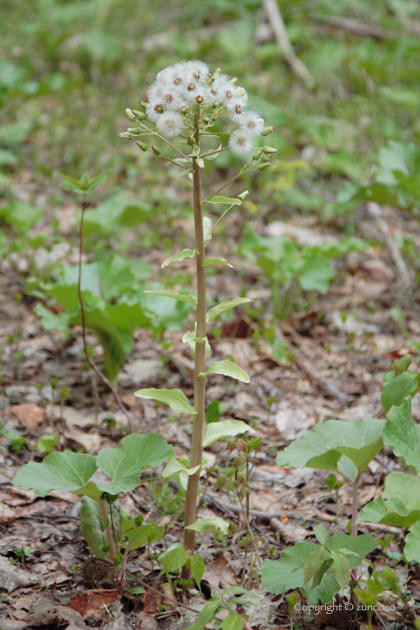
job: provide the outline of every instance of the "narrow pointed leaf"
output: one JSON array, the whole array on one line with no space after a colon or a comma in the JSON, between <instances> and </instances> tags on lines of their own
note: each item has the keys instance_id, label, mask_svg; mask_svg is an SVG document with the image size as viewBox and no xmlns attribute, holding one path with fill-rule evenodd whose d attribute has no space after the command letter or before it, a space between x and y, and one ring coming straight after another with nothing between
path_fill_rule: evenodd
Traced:
<instances>
[{"instance_id":1,"label":"narrow pointed leaf","mask_svg":"<svg viewBox=\"0 0 420 630\"><path fill-rule=\"evenodd\" d=\"M104 482L98 482L98 488L111 494L116 494L134 489L139 483L140 475L143 470L151 466L157 466L173 455L173 448L166 443L161 435L152 433L142 435L132 434L121 440L117 448L111 449L101 449L97 459L98 466L111 477L112 482L109 486Z\"/></svg>"},{"instance_id":2,"label":"narrow pointed leaf","mask_svg":"<svg viewBox=\"0 0 420 630\"><path fill-rule=\"evenodd\" d=\"M204 574L205 570L205 563L203 558L200 554L196 554L191 557L190 566L191 574L199 589L200 589L200 584Z\"/></svg>"},{"instance_id":3,"label":"narrow pointed leaf","mask_svg":"<svg viewBox=\"0 0 420 630\"><path fill-rule=\"evenodd\" d=\"M324 561L325 551L324 547L318 546L315 550L310 553L307 557L304 564L304 583L307 584L316 574L319 568Z\"/></svg>"},{"instance_id":4,"label":"narrow pointed leaf","mask_svg":"<svg viewBox=\"0 0 420 630\"><path fill-rule=\"evenodd\" d=\"M348 559L344 553L332 551L331 554L333 561L333 568L335 577L341 588L344 589L347 585L349 580L351 567Z\"/></svg>"},{"instance_id":5,"label":"narrow pointed leaf","mask_svg":"<svg viewBox=\"0 0 420 630\"><path fill-rule=\"evenodd\" d=\"M208 531L220 531L227 536L229 529L230 523L227 521L219 517L209 517L207 518L197 520L194 524L185 527L185 529L199 532Z\"/></svg>"},{"instance_id":6,"label":"narrow pointed leaf","mask_svg":"<svg viewBox=\"0 0 420 630\"><path fill-rule=\"evenodd\" d=\"M211 321L222 313L235 307L239 305L247 303L251 301L249 298L239 298L232 300L223 302L213 307L207 312L206 319L208 323Z\"/></svg>"},{"instance_id":7,"label":"narrow pointed leaf","mask_svg":"<svg viewBox=\"0 0 420 630\"><path fill-rule=\"evenodd\" d=\"M179 389L164 389L148 388L136 391L134 395L140 398L155 400L155 401L167 404L172 410L188 414L195 416L197 413L193 407L192 407L184 393Z\"/></svg>"},{"instance_id":8,"label":"narrow pointed leaf","mask_svg":"<svg viewBox=\"0 0 420 630\"><path fill-rule=\"evenodd\" d=\"M176 473L183 472L189 476L194 474L201 468L200 464L191 468L187 468L183 463L173 458L168 463L164 470L163 469L162 476L165 478L169 477Z\"/></svg>"},{"instance_id":9,"label":"narrow pointed leaf","mask_svg":"<svg viewBox=\"0 0 420 630\"><path fill-rule=\"evenodd\" d=\"M233 267L226 259L218 257L214 258L210 258L206 259L202 265L203 267L214 266L227 266L231 268L233 268Z\"/></svg>"},{"instance_id":10,"label":"narrow pointed leaf","mask_svg":"<svg viewBox=\"0 0 420 630\"><path fill-rule=\"evenodd\" d=\"M175 299L195 305L196 305L196 300L193 296L181 294L173 290L149 290L145 291L145 293L154 295L158 295Z\"/></svg>"},{"instance_id":11,"label":"narrow pointed leaf","mask_svg":"<svg viewBox=\"0 0 420 630\"><path fill-rule=\"evenodd\" d=\"M225 420L227 421L213 422L206 427L204 435L203 446L204 448L210 446L216 440L234 436L238 434L242 434L246 432L255 433L254 429L248 426L245 422L237 420Z\"/></svg>"},{"instance_id":12,"label":"narrow pointed leaf","mask_svg":"<svg viewBox=\"0 0 420 630\"><path fill-rule=\"evenodd\" d=\"M236 206L242 205L243 202L240 199L236 198L230 198L222 196L216 195L214 196L208 200L204 200L203 203L213 204L230 205L238 205Z\"/></svg>"},{"instance_id":13,"label":"narrow pointed leaf","mask_svg":"<svg viewBox=\"0 0 420 630\"><path fill-rule=\"evenodd\" d=\"M406 538L406 544L404 549L404 553L408 562L416 561L414 562L420 563L420 521L411 526L409 533Z\"/></svg>"},{"instance_id":14,"label":"narrow pointed leaf","mask_svg":"<svg viewBox=\"0 0 420 630\"><path fill-rule=\"evenodd\" d=\"M185 249L180 252L171 256L164 261L161 266L161 268L163 268L175 262L181 262L187 258L192 258L196 256L198 252L195 250L189 249Z\"/></svg>"},{"instance_id":15,"label":"narrow pointed leaf","mask_svg":"<svg viewBox=\"0 0 420 630\"><path fill-rule=\"evenodd\" d=\"M91 455L85 454L74 453L70 451L60 452L56 452L52 453L45 458L42 463L31 462L22 467L18 472L13 481L13 485L20 486L26 491L33 489L38 496L45 497L51 490L70 491L75 492L84 487L88 482L97 469L95 458Z\"/></svg>"},{"instance_id":16,"label":"narrow pointed leaf","mask_svg":"<svg viewBox=\"0 0 420 630\"><path fill-rule=\"evenodd\" d=\"M200 376L206 376L212 374L218 374L231 377L242 382L249 383L250 379L248 375L242 368L231 361L227 360L224 360L213 363L209 368L206 373L201 373Z\"/></svg>"},{"instance_id":17,"label":"narrow pointed leaf","mask_svg":"<svg viewBox=\"0 0 420 630\"><path fill-rule=\"evenodd\" d=\"M212 237L212 225L211 221L208 217L204 217L203 220L204 245L207 246Z\"/></svg>"}]
</instances>

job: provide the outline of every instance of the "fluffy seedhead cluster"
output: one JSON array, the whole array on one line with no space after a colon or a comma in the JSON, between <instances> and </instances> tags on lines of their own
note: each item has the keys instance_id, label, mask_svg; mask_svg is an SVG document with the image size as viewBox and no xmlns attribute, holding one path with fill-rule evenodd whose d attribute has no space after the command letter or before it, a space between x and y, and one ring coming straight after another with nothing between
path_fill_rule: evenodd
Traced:
<instances>
[{"instance_id":1,"label":"fluffy seedhead cluster","mask_svg":"<svg viewBox=\"0 0 420 630\"><path fill-rule=\"evenodd\" d=\"M169 66L158 73L155 81L149 88L147 93L148 99L147 103L142 103L145 113L132 110L125 110L132 121L147 120L155 124L157 132L167 139L180 135L189 136L195 127L196 118L198 113L200 132L206 132L220 116L226 115L231 122L240 126L230 130L228 147L235 153L241 155L250 152L253 148L253 140L258 137L270 133L274 128L264 126L264 120L255 112L246 109L248 104L248 95L245 89L236 84L236 79L231 79L218 69L211 75L208 67L203 61L182 61ZM140 135L140 128L130 128L120 136L130 139L135 135Z\"/></svg>"}]
</instances>

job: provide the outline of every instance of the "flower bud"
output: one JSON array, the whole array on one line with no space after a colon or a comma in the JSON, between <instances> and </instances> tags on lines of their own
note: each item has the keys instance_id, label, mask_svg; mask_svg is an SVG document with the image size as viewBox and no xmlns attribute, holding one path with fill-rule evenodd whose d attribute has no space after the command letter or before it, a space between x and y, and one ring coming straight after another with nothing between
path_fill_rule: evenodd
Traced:
<instances>
[{"instance_id":1,"label":"flower bud","mask_svg":"<svg viewBox=\"0 0 420 630\"><path fill-rule=\"evenodd\" d=\"M134 137L132 133L127 132L123 132L119 134L119 136L120 138L129 139L131 140Z\"/></svg>"},{"instance_id":2,"label":"flower bud","mask_svg":"<svg viewBox=\"0 0 420 630\"><path fill-rule=\"evenodd\" d=\"M277 149L268 146L264 146L262 149L263 152L266 153L273 154L277 153Z\"/></svg>"},{"instance_id":3,"label":"flower bud","mask_svg":"<svg viewBox=\"0 0 420 630\"><path fill-rule=\"evenodd\" d=\"M206 116L203 117L203 121L206 125L207 124L210 122L210 119Z\"/></svg>"},{"instance_id":4,"label":"flower bud","mask_svg":"<svg viewBox=\"0 0 420 630\"><path fill-rule=\"evenodd\" d=\"M259 165L258 168L259 171L263 171L264 170L270 166L271 166L271 164L270 162L266 162Z\"/></svg>"},{"instance_id":5,"label":"flower bud","mask_svg":"<svg viewBox=\"0 0 420 630\"><path fill-rule=\"evenodd\" d=\"M136 117L134 113L128 108L125 111L126 114L130 121L135 122L136 122Z\"/></svg>"},{"instance_id":6,"label":"flower bud","mask_svg":"<svg viewBox=\"0 0 420 630\"><path fill-rule=\"evenodd\" d=\"M275 129L275 127L271 126L267 127L266 126L262 132L262 136L266 136L273 132Z\"/></svg>"},{"instance_id":7,"label":"flower bud","mask_svg":"<svg viewBox=\"0 0 420 630\"><path fill-rule=\"evenodd\" d=\"M136 127L134 128L128 128L127 131L132 133L133 134L140 134L142 130L141 129L140 127Z\"/></svg>"},{"instance_id":8,"label":"flower bud","mask_svg":"<svg viewBox=\"0 0 420 630\"><path fill-rule=\"evenodd\" d=\"M247 190L242 193L238 195L238 199L240 199L242 201L248 196L249 192L248 190Z\"/></svg>"},{"instance_id":9,"label":"flower bud","mask_svg":"<svg viewBox=\"0 0 420 630\"><path fill-rule=\"evenodd\" d=\"M152 152L156 155L160 155L161 153L160 149L159 149L156 147L152 145L151 150L152 148Z\"/></svg>"},{"instance_id":10,"label":"flower bud","mask_svg":"<svg viewBox=\"0 0 420 630\"><path fill-rule=\"evenodd\" d=\"M261 156L262 152L260 149L259 151L256 151L258 152L254 154L253 159L254 160L256 161L259 160L260 156Z\"/></svg>"},{"instance_id":11,"label":"flower bud","mask_svg":"<svg viewBox=\"0 0 420 630\"><path fill-rule=\"evenodd\" d=\"M273 154L263 154L261 158L262 163L263 162L267 162L271 159L272 155Z\"/></svg>"},{"instance_id":12,"label":"flower bud","mask_svg":"<svg viewBox=\"0 0 420 630\"><path fill-rule=\"evenodd\" d=\"M145 113L137 110L131 110L134 115L135 115L137 119L144 120L146 117Z\"/></svg>"},{"instance_id":13,"label":"flower bud","mask_svg":"<svg viewBox=\"0 0 420 630\"><path fill-rule=\"evenodd\" d=\"M147 106L147 103L143 101L139 101L139 103L145 110Z\"/></svg>"},{"instance_id":14,"label":"flower bud","mask_svg":"<svg viewBox=\"0 0 420 630\"><path fill-rule=\"evenodd\" d=\"M195 138L192 136L188 136L187 140L187 144L191 146L195 145Z\"/></svg>"},{"instance_id":15,"label":"flower bud","mask_svg":"<svg viewBox=\"0 0 420 630\"><path fill-rule=\"evenodd\" d=\"M138 141L136 144L140 147L142 151L146 152L148 149L148 145L146 143Z\"/></svg>"}]
</instances>

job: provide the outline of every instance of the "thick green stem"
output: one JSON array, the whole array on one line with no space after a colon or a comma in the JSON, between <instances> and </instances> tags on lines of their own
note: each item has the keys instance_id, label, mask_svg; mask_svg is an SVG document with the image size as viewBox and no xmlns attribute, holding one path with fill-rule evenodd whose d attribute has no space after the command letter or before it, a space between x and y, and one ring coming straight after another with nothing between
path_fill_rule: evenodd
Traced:
<instances>
[{"instance_id":1,"label":"thick green stem","mask_svg":"<svg viewBox=\"0 0 420 630\"><path fill-rule=\"evenodd\" d=\"M112 561L114 560L116 552L114 540L113 540L111 528L108 525L105 529L108 543L110 547L109 554ZM106 522L109 520L106 508L106 502L101 500L100 505L104 522Z\"/></svg>"},{"instance_id":2,"label":"thick green stem","mask_svg":"<svg viewBox=\"0 0 420 630\"><path fill-rule=\"evenodd\" d=\"M201 202L201 193L200 170L194 157L193 159L193 200L195 231L195 249L199 252L196 258L197 276L197 323L196 334L198 338L204 338L206 334L206 277L204 263L205 257L203 221ZM201 465L205 419L205 378L198 376L205 371L205 343L196 343L195 350L194 397L194 407L197 414L194 419L190 467ZM189 477L185 507L185 526L194 524L196 520L199 479L199 472ZM187 551L193 552L195 541L195 532L184 529L184 546ZM199 144L199 113L197 112L195 119L195 140L197 147Z\"/></svg>"}]
</instances>

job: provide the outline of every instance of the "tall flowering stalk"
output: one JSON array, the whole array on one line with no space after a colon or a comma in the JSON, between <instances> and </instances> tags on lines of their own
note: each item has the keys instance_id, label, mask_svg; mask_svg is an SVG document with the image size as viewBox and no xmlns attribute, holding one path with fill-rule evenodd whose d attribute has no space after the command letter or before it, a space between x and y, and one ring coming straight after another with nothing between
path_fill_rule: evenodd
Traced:
<instances>
[{"instance_id":1,"label":"tall flowering stalk","mask_svg":"<svg viewBox=\"0 0 420 630\"><path fill-rule=\"evenodd\" d=\"M232 266L223 258L205 258L205 248L212 235L211 220L202 213L203 202L227 206L220 219L235 205L241 205L247 191L235 198L220 197L219 193L238 176L253 171L262 171L270 165L269 159L277 150L267 146L257 149L252 157L235 176L204 200L201 196L201 170L205 168L205 160L213 160L223 151L229 150L241 156L252 151L254 138L271 133L273 127L265 127L263 119L255 112L246 110L248 99L247 90L236 85L236 79L230 79L218 70L211 75L206 64L200 61L178 62L162 70L148 91L148 103L140 103L144 111L126 109L127 116L135 125L119 136L127 139L154 136L170 147L170 156L163 153L162 149L139 140L137 144L144 151L149 151L178 167L192 179L195 234L195 250L186 249L168 258L161 267L192 257L196 257L197 297L165 289L148 292L189 302L196 307L195 329L184 336L183 341L189 343L195 362L194 385L194 407L190 404L184 393L178 389L142 389L135 393L139 397L164 402L174 410L190 414L194 417L190 467L186 468L181 462L172 459L164 472L164 477L176 473L186 488L184 546L187 552L194 552L195 530L205 529L207 525L201 520L201 529L196 526L197 502L203 447L218 439L252 430L245 423L238 421L225 421L212 428L211 435L205 431L205 397L206 377L212 374L222 374L249 383L249 377L240 367L229 361L214 362L206 371L206 359L211 353L206 334L206 325L222 312L250 300L243 298L221 303L207 311L206 304L206 266ZM222 132L213 131L217 119L226 116L238 127ZM221 139L227 137L228 141L224 147ZM210 148L215 139L218 146ZM170 141L177 138L177 145Z\"/></svg>"}]
</instances>

